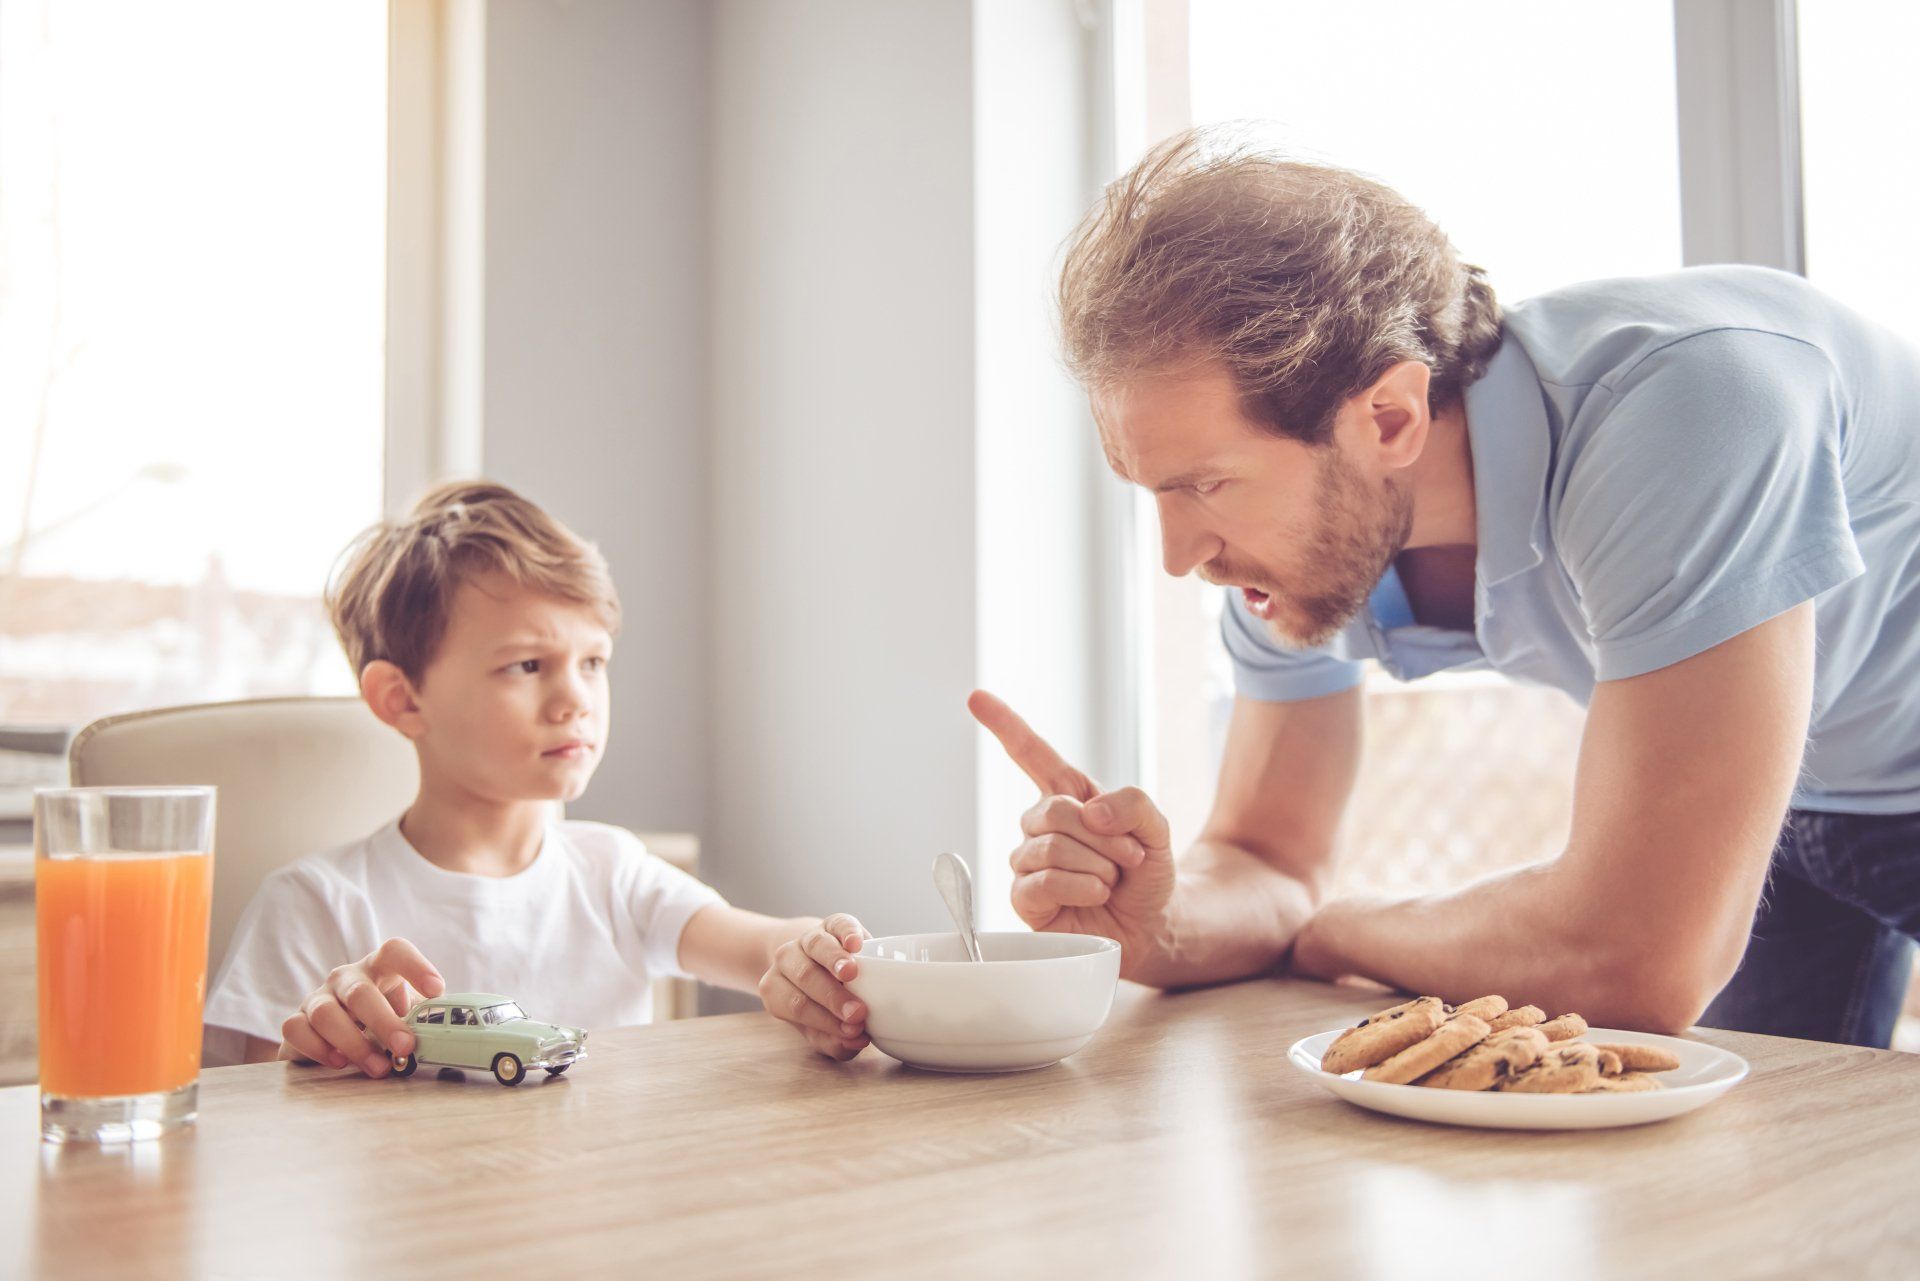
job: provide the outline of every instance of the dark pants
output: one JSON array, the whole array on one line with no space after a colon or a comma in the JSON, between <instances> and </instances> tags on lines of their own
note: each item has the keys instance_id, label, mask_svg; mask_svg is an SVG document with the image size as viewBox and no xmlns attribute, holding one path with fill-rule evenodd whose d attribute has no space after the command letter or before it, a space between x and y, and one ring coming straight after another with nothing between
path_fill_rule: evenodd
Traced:
<instances>
[{"instance_id":1,"label":"dark pants","mask_svg":"<svg viewBox=\"0 0 1920 1281\"><path fill-rule=\"evenodd\" d=\"M1796 810L1789 813L1741 966L1699 1021L1704 1026L1878 1047L1888 1046L1909 983L1916 938L1920 938L1920 814L1866 816Z\"/></svg>"}]
</instances>

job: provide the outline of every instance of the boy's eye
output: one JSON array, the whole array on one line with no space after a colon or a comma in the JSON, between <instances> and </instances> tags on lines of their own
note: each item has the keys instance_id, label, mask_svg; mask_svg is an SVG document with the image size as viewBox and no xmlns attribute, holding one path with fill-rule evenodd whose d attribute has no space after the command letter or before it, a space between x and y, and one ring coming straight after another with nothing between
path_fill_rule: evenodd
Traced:
<instances>
[{"instance_id":1,"label":"boy's eye","mask_svg":"<svg viewBox=\"0 0 1920 1281\"><path fill-rule=\"evenodd\" d=\"M1224 481L1216 480L1196 484L1192 486L1193 493L1203 496L1211 494L1220 488Z\"/></svg>"},{"instance_id":2,"label":"boy's eye","mask_svg":"<svg viewBox=\"0 0 1920 1281\"><path fill-rule=\"evenodd\" d=\"M520 660L510 666L510 670L526 674L536 674L539 669L540 660L536 659Z\"/></svg>"},{"instance_id":3,"label":"boy's eye","mask_svg":"<svg viewBox=\"0 0 1920 1281\"><path fill-rule=\"evenodd\" d=\"M604 657L595 656L585 659L583 665L588 671L596 671L603 670L607 665L608 660Z\"/></svg>"}]
</instances>

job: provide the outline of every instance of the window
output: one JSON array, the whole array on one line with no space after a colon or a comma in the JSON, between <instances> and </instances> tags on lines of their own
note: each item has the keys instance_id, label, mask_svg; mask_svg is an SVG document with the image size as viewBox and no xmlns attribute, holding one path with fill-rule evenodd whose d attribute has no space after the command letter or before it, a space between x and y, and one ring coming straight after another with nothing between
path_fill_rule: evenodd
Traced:
<instances>
[{"instance_id":1,"label":"window","mask_svg":"<svg viewBox=\"0 0 1920 1281\"><path fill-rule=\"evenodd\" d=\"M1672 9L1668 0L1594 6L1545 6L1514 0L1477 5L1469 22L1458 8L1404 0L1372 0L1364 6L1191 0L1189 77L1194 124L1243 123L1260 140L1379 178L1425 208L1508 301L1583 279L1675 269L1683 262ZM1558 853L1569 822L1572 761L1582 719L1577 707L1556 692L1519 688L1490 675L1442 676L1403 686L1376 673L1369 679L1367 751L1343 838L1339 888L1414 893ZM1148 771L1179 839L1190 839L1207 815L1232 696L1230 670L1217 636L1221 594L1193 580L1170 581L1152 564L1155 643L1146 699L1156 731ZM1366 75L1328 51L1365 45ZM1433 760L1472 774L1436 776Z\"/></svg>"},{"instance_id":2,"label":"window","mask_svg":"<svg viewBox=\"0 0 1920 1281\"><path fill-rule=\"evenodd\" d=\"M1566 282L1681 267L1683 220L1693 260L1799 264L1817 285L1919 343L1920 255L1908 249L1908 230L1920 220L1920 155L1889 143L1893 123L1920 118L1920 89L1906 70L1920 43L1920 10L1863 0L1685 8L1677 31L1672 0L1553 5L1487 0L1468 8L1400 0L1334 5L1248 0L1167 0L1187 13L1186 85L1147 84L1148 100L1185 91L1194 124L1260 120L1257 136L1382 179L1426 208L1509 302ZM1559 693L1508 685L1495 675L1442 676L1403 686L1372 673L1366 688L1368 743L1345 830L1335 892L1425 893L1559 853L1571 821L1571 772L1583 716ZM1193 581L1170 581L1142 556L1152 656L1140 677L1146 779L1183 842L1196 833L1210 805L1231 696L1230 671L1217 637L1219 594ZM1895 1046L1920 1050L1920 971ZM1329 50L1365 48L1365 75ZM1154 508L1143 501L1136 519L1151 530ZM1785 217L1748 216L1786 203Z\"/></svg>"},{"instance_id":3,"label":"window","mask_svg":"<svg viewBox=\"0 0 1920 1281\"><path fill-rule=\"evenodd\" d=\"M1682 265L1672 0L1610 0L1605 4L1542 5L1533 0L1482 0L1469 10L1422 0L1369 0L1365 5L1326 5L1297 0L1191 0L1191 114L1196 125L1256 119L1275 142L1382 180L1432 213L1466 258L1487 268L1501 297L1517 299L1578 280L1672 269ZM1357 78L1354 60L1329 51L1365 49L1364 75Z\"/></svg>"},{"instance_id":4,"label":"window","mask_svg":"<svg viewBox=\"0 0 1920 1281\"><path fill-rule=\"evenodd\" d=\"M1920 291L1920 254L1913 250L1912 229L1920 223L1920 159L1910 145L1888 145L1891 123L1920 120L1920 88L1908 70L1920 44L1920 9L1865 0L1823 0L1798 6L1798 36L1802 185L1808 279L1912 342L1920 345L1920 322L1911 301ZM1920 1053L1920 966L1916 966L1904 1017L1895 1034L1894 1047Z\"/></svg>"},{"instance_id":5,"label":"window","mask_svg":"<svg viewBox=\"0 0 1920 1281\"><path fill-rule=\"evenodd\" d=\"M1920 156L1911 145L1891 144L1889 131L1899 122L1920 121L1920 87L1909 70L1920 44L1920 9L1865 0L1825 0L1798 6L1801 140L1807 275L1816 285L1919 344L1920 320L1911 301L1920 294L1920 253L1911 252L1912 229L1920 224Z\"/></svg>"},{"instance_id":6,"label":"window","mask_svg":"<svg viewBox=\"0 0 1920 1281\"><path fill-rule=\"evenodd\" d=\"M74 0L27 0L0 6L0 440L0 723L74 727L100 715L139 707L267 694L350 692L353 686L318 601L328 569L348 539L382 512L388 8L378 0L103 7Z\"/></svg>"}]
</instances>

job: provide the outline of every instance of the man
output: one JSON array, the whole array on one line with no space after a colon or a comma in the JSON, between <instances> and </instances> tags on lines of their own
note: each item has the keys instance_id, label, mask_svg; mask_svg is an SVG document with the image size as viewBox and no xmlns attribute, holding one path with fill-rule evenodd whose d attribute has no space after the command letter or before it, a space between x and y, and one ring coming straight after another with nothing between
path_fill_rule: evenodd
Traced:
<instances>
[{"instance_id":1,"label":"man","mask_svg":"<svg viewBox=\"0 0 1920 1281\"><path fill-rule=\"evenodd\" d=\"M1116 473L1156 494L1166 571L1221 584L1237 691L1214 811L1176 867L1166 820L1137 788L1102 794L990 694L971 707L1044 792L1013 855L1015 908L1033 928L1101 933L1121 941L1126 976L1165 987L1273 971L1356 976L1457 1000L1494 992L1603 1024L1676 1032L1700 1020L1716 1026L1885 1046L1897 1016L1920 919L1920 352L1788 275L1729 266L1574 286L1507 309L1426 217L1393 192L1346 172L1247 152L1210 156L1204 136L1168 142L1112 188L1076 235L1061 278L1062 335ZM1360 756L1362 659L1405 679L1473 666L1560 688L1588 705L1569 844L1558 858L1447 893L1397 901L1324 901L1336 831Z\"/></svg>"}]
</instances>

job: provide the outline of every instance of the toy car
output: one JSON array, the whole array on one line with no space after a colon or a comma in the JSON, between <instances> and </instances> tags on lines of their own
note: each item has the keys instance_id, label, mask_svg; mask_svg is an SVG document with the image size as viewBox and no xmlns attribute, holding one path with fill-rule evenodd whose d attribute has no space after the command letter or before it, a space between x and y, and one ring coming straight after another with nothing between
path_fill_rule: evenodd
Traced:
<instances>
[{"instance_id":1,"label":"toy car","mask_svg":"<svg viewBox=\"0 0 1920 1281\"><path fill-rule=\"evenodd\" d=\"M414 1054L391 1056L394 1077L410 1077L420 1064L491 1071L501 1085L517 1086L529 1070L542 1069L557 1077L585 1055L586 1031L532 1021L514 1001L499 995L479 993L451 993L416 1003L406 1016L405 1025L416 1041Z\"/></svg>"}]
</instances>

